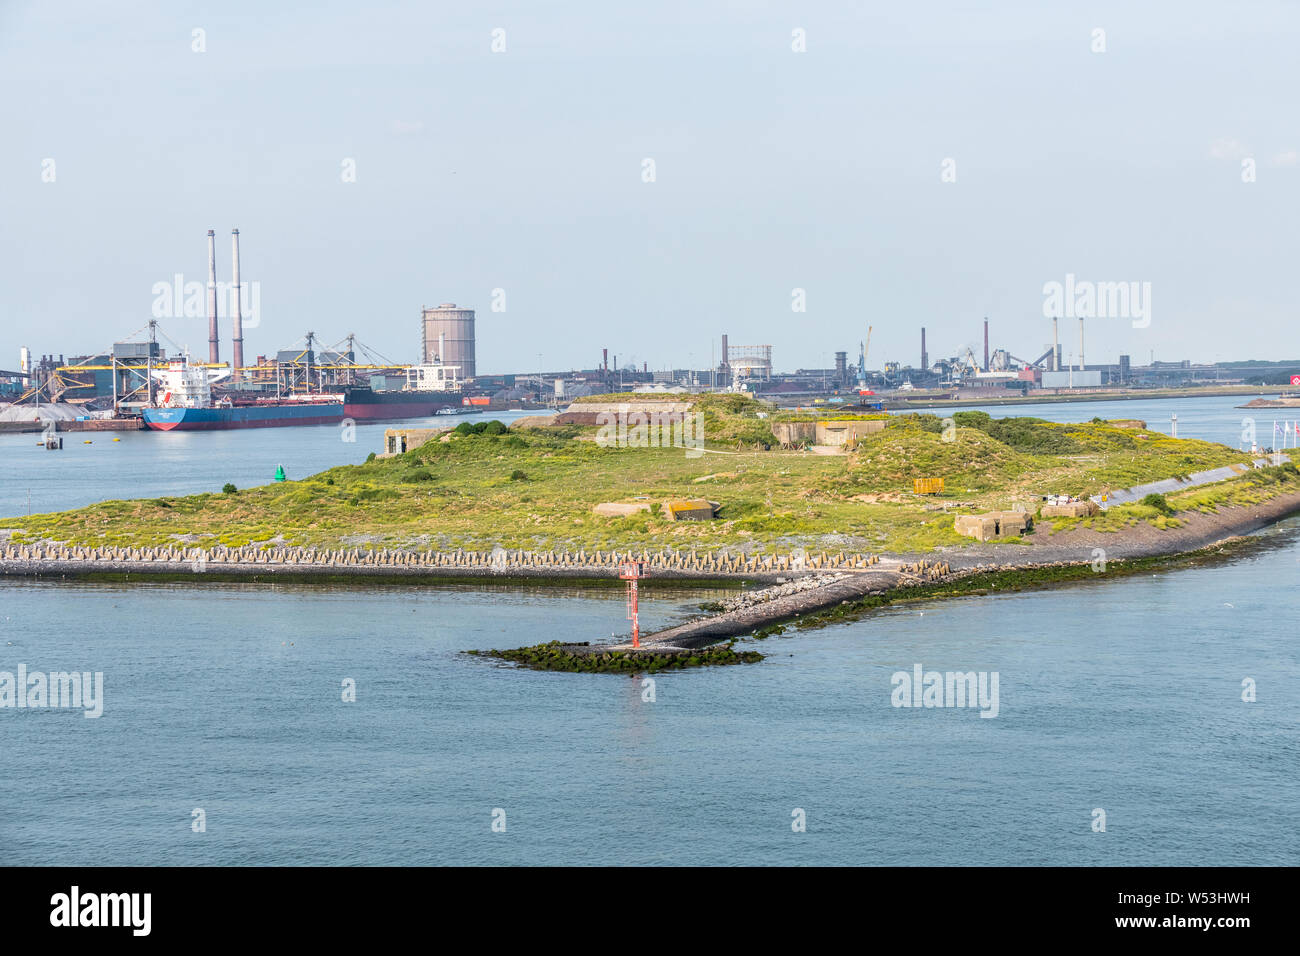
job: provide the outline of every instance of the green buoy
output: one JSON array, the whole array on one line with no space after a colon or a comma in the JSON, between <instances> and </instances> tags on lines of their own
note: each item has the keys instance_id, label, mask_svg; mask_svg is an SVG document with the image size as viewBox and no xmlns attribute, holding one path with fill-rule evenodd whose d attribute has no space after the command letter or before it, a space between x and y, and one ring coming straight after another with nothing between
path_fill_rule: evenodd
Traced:
<instances>
[{"instance_id":1,"label":"green buoy","mask_svg":"<svg viewBox=\"0 0 1300 956\"><path fill-rule=\"evenodd\" d=\"M286 476L282 465L278 465L273 479L278 482L282 482L286 480Z\"/></svg>"}]
</instances>

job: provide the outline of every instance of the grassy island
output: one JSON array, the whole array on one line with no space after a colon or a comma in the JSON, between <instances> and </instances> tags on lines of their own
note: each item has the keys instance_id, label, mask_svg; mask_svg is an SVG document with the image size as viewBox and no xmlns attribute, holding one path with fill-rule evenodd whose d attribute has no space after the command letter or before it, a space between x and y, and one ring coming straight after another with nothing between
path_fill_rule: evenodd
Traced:
<instances>
[{"instance_id":1,"label":"grassy island","mask_svg":"<svg viewBox=\"0 0 1300 956\"><path fill-rule=\"evenodd\" d=\"M1168 437L1130 421L1057 424L1031 418L991 418L985 413L957 413L947 419L923 412L888 416L880 429L834 449L779 441L782 424L811 418L778 410L742 395L666 396L702 415L703 440L698 448L610 446L593 424L454 430L402 454L334 468L301 480L218 493L101 503L67 512L0 519L14 542L60 542L72 545L235 547L251 545L408 549L557 549L665 548L787 553L796 548L918 553L972 542L954 531L954 516L1023 505L1032 515L1046 494L1085 496L1225 465L1249 465L1250 455L1220 444ZM1163 502L1117 506L1095 517L1051 519L1032 538L1080 525L1105 532L1144 523L1159 529L1178 524L1180 513L1259 501L1300 488L1300 475L1288 464L1168 496ZM662 502L679 498L708 499L720 505L714 520L675 521ZM643 503L646 509L624 517L598 517L593 507L606 502ZM944 478L945 490L939 495L913 494L914 478ZM882 416L829 412L822 420L879 422ZM655 398L620 394L591 401L646 402Z\"/></svg>"}]
</instances>

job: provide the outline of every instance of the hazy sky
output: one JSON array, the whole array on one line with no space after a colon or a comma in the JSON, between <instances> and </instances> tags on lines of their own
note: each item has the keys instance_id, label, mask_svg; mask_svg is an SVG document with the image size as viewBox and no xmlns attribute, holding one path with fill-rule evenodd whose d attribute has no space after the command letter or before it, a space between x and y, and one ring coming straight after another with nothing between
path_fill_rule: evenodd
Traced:
<instances>
[{"instance_id":1,"label":"hazy sky","mask_svg":"<svg viewBox=\"0 0 1300 956\"><path fill-rule=\"evenodd\" d=\"M206 279L206 229L218 231L218 277L229 279L229 230L241 229L243 278L260 283L260 324L245 334L248 356L290 345L310 328L329 344L351 332L396 361L417 359L420 305L451 301L476 309L480 372L593 367L603 347L638 364L705 366L722 332L735 344L771 343L778 368L825 366L874 326L870 362L919 360L919 326L928 326L931 358L979 343L983 315L991 317L993 345L1032 360L1050 339L1042 286L1056 280L1151 282L1150 326L1103 318L1089 324L1089 359L1298 357L1297 211L1300 207L1300 10L1295 3L934 3L688 2L450 3L320 2L289 11L267 2L0 2L0 368L16 367L18 346L70 355L101 349L149 321L157 282ZM206 354L204 318L164 320L170 338ZM806 312L792 312L792 289L806 289ZM491 312L493 289L504 289L506 311ZM956 181L942 182L945 159L955 161ZM1244 159L1254 160L1255 182L1243 182ZM654 160L655 182L643 181L644 159ZM496 29L504 31L505 52L491 50ZM344 161L355 161L355 182L344 182Z\"/></svg>"}]
</instances>

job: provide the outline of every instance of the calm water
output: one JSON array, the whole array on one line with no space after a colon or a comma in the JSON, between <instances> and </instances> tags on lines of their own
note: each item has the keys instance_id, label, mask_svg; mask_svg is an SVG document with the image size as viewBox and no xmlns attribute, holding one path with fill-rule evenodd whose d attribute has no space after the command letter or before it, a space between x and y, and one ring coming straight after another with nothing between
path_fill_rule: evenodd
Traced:
<instances>
[{"instance_id":1,"label":"calm water","mask_svg":"<svg viewBox=\"0 0 1300 956\"><path fill-rule=\"evenodd\" d=\"M1300 854L1300 678L1295 631L1300 522L1271 532L1269 547L1227 563L1017 595L956 600L763 642L763 664L657 676L653 703L633 677L532 673L457 653L549 637L590 638L626 626L618 591L554 592L410 589L349 592L285 588L4 584L0 670L102 669L106 710L97 720L69 711L0 710L0 744L8 762L0 791L0 851L9 863L487 863L1294 864ZM987 720L972 710L904 710L890 706L890 675L913 666L999 672L1000 714ZM653 625L689 614L700 597L652 591L643 605ZM1258 703L1239 699L1246 676L1258 682ZM1107 811L1107 833L1090 831L1092 809ZM356 679L357 702L341 702L341 681ZM189 829L194 808L206 810L207 833ZM795 807L807 812L807 833L790 830ZM506 811L506 833L491 832L493 808Z\"/></svg>"},{"instance_id":2,"label":"calm water","mask_svg":"<svg viewBox=\"0 0 1300 956\"><path fill-rule=\"evenodd\" d=\"M382 453L384 429L396 427L440 427L495 418L508 423L530 412L467 413L398 422L358 424L351 433L335 425L246 429L208 432L161 432L63 433L64 449L50 452L37 444L37 434L0 434L0 517L71 509L107 499L155 497L219 491L227 481L242 489L271 482L279 464L290 479L299 479L334 466L362 463L370 452Z\"/></svg>"},{"instance_id":3,"label":"calm water","mask_svg":"<svg viewBox=\"0 0 1300 956\"><path fill-rule=\"evenodd\" d=\"M1172 416L1177 415L1177 436L1217 442L1236 448L1250 448L1244 421L1253 421L1256 439L1261 447L1273 446L1274 422L1280 428L1283 421L1300 420L1300 409L1236 408L1259 396L1208 397L1140 400L1000 405L978 405L934 407L928 410L940 415L948 415L955 411L974 410L984 411L996 418L1017 416L1034 417L1057 422L1083 422L1099 416L1104 419L1133 418L1144 420L1151 430L1172 434ZM1277 434L1277 447L1281 448L1282 436Z\"/></svg>"},{"instance_id":4,"label":"calm water","mask_svg":"<svg viewBox=\"0 0 1300 956\"><path fill-rule=\"evenodd\" d=\"M529 672L459 653L555 638L594 640L627 627L619 590L502 590L483 587L338 590L285 586L105 585L0 581L0 671L102 670L105 714L87 720L76 711L0 709L0 852L7 863L110 864L215 863L685 863L1295 864L1300 856L1300 674L1294 622L1300 609L1300 520L1267 532L1258 548L1224 562L1047 590L884 611L855 623L768 639L762 664L657 676L652 703L638 678ZM272 429L190 436L140 435L45 453L29 435L0 438L5 513L16 512L17 484L40 480L45 507L71 507L94 498L183 492L259 483L281 462L294 477L376 451L383 426L364 426L350 446L332 429ZM919 663L928 670L997 671L1001 713L993 720L964 709L898 709L890 706L891 675ZM1158 428L1178 406L1181 433L1211 438L1243 414L1225 399L1181 403L1058 405L992 412L1074 418L1140 416ZM647 628L682 620L715 594L650 590L641 604ZM1107 833L1091 832L1093 808L1107 811ZM1258 702L1241 701L1243 678L1257 682ZM807 812L807 833L791 832L793 809ZM207 833L191 832L193 809L206 811ZM506 811L506 833L491 832L493 808ZM340 700L344 679L356 680L356 703Z\"/></svg>"}]
</instances>

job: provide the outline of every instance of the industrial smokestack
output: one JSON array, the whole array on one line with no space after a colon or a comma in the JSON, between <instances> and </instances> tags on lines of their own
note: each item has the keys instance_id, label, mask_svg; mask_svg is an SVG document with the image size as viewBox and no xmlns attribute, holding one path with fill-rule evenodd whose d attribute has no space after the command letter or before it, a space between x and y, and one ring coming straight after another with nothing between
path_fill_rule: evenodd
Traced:
<instances>
[{"instance_id":1,"label":"industrial smokestack","mask_svg":"<svg viewBox=\"0 0 1300 956\"><path fill-rule=\"evenodd\" d=\"M983 361L983 372L989 372L989 321L986 316L984 319L984 338Z\"/></svg>"},{"instance_id":2,"label":"industrial smokestack","mask_svg":"<svg viewBox=\"0 0 1300 956\"><path fill-rule=\"evenodd\" d=\"M233 299L233 323L232 346L233 351L232 370L232 381L238 378L238 369L243 367L243 351L241 301L242 297L242 290L240 278L239 239L239 229L232 229Z\"/></svg>"},{"instance_id":3,"label":"industrial smokestack","mask_svg":"<svg viewBox=\"0 0 1300 956\"><path fill-rule=\"evenodd\" d=\"M1059 321L1058 317L1053 317L1053 335L1052 370L1060 372L1060 365L1061 347L1059 343Z\"/></svg>"},{"instance_id":4,"label":"industrial smokestack","mask_svg":"<svg viewBox=\"0 0 1300 956\"><path fill-rule=\"evenodd\" d=\"M602 369L607 375L609 367L609 354L607 348L602 348Z\"/></svg>"},{"instance_id":5,"label":"industrial smokestack","mask_svg":"<svg viewBox=\"0 0 1300 956\"><path fill-rule=\"evenodd\" d=\"M209 363L215 364L219 362L219 342L215 251L215 231L210 229L207 233L208 241L208 300L207 309L209 328Z\"/></svg>"},{"instance_id":6,"label":"industrial smokestack","mask_svg":"<svg viewBox=\"0 0 1300 956\"><path fill-rule=\"evenodd\" d=\"M926 346L926 331L925 327L921 327L921 361L920 368L924 370L928 369L928 358Z\"/></svg>"},{"instance_id":7,"label":"industrial smokestack","mask_svg":"<svg viewBox=\"0 0 1300 956\"><path fill-rule=\"evenodd\" d=\"M1080 315L1079 322L1079 367L1081 371L1085 369L1084 352L1084 319Z\"/></svg>"},{"instance_id":8,"label":"industrial smokestack","mask_svg":"<svg viewBox=\"0 0 1300 956\"><path fill-rule=\"evenodd\" d=\"M721 338L721 367L725 370L729 368L728 347L728 334L723 334Z\"/></svg>"}]
</instances>

